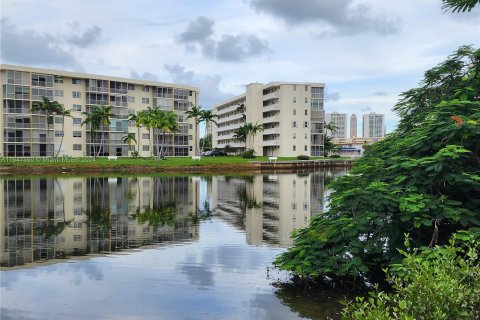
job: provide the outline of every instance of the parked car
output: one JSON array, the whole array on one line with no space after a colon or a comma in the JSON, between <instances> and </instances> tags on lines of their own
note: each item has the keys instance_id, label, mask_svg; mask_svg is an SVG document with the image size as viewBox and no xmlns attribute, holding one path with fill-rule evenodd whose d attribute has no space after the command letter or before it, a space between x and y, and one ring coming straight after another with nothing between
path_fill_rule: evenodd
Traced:
<instances>
[{"instance_id":1,"label":"parked car","mask_svg":"<svg viewBox=\"0 0 480 320\"><path fill-rule=\"evenodd\" d=\"M227 153L224 152L219 150L214 150L209 152L205 155L208 156L227 156Z\"/></svg>"}]
</instances>

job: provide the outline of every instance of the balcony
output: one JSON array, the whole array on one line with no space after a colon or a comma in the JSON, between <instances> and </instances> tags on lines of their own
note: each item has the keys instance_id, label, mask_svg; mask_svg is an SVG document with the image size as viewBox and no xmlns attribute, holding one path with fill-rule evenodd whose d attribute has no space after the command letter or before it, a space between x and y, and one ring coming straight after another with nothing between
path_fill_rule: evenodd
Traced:
<instances>
[{"instance_id":1,"label":"balcony","mask_svg":"<svg viewBox=\"0 0 480 320\"><path fill-rule=\"evenodd\" d=\"M97 105L108 105L109 103L109 101L107 100L101 100L91 99L87 99L87 100L86 104Z\"/></svg>"},{"instance_id":2,"label":"balcony","mask_svg":"<svg viewBox=\"0 0 480 320\"><path fill-rule=\"evenodd\" d=\"M118 107L128 107L128 102L116 101L110 101L110 105Z\"/></svg>"},{"instance_id":3,"label":"balcony","mask_svg":"<svg viewBox=\"0 0 480 320\"><path fill-rule=\"evenodd\" d=\"M278 139L275 139L271 140L264 140L263 142L263 146L279 146L280 144L279 140Z\"/></svg>"},{"instance_id":4,"label":"balcony","mask_svg":"<svg viewBox=\"0 0 480 320\"><path fill-rule=\"evenodd\" d=\"M274 111L279 111L280 109L280 105L277 103L273 104L272 104L268 106L264 106L263 108L263 112Z\"/></svg>"},{"instance_id":5,"label":"balcony","mask_svg":"<svg viewBox=\"0 0 480 320\"><path fill-rule=\"evenodd\" d=\"M122 89L110 88L110 93L117 94L127 94L128 90L127 92L127 89Z\"/></svg>"},{"instance_id":6,"label":"balcony","mask_svg":"<svg viewBox=\"0 0 480 320\"><path fill-rule=\"evenodd\" d=\"M270 128L264 129L263 134L263 135L276 134L280 134L280 128L278 127L273 127L275 128Z\"/></svg>"},{"instance_id":7,"label":"balcony","mask_svg":"<svg viewBox=\"0 0 480 320\"><path fill-rule=\"evenodd\" d=\"M108 93L109 92L109 88L107 87L88 87L87 90L87 92L105 93Z\"/></svg>"},{"instance_id":8,"label":"balcony","mask_svg":"<svg viewBox=\"0 0 480 320\"><path fill-rule=\"evenodd\" d=\"M279 92L277 91L273 92L272 92L263 96L263 101L265 101L273 99L278 99L279 97Z\"/></svg>"},{"instance_id":9,"label":"balcony","mask_svg":"<svg viewBox=\"0 0 480 320\"><path fill-rule=\"evenodd\" d=\"M263 119L263 123L265 124L268 123L279 123L280 121L280 117L278 115L274 115L274 116L267 117Z\"/></svg>"}]
</instances>

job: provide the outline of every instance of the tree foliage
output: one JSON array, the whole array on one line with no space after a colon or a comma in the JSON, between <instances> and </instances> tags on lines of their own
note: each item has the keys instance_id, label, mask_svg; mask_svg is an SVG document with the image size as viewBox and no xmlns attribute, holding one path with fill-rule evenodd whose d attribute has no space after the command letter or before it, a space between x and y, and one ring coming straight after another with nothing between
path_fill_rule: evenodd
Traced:
<instances>
[{"instance_id":1,"label":"tree foliage","mask_svg":"<svg viewBox=\"0 0 480 320\"><path fill-rule=\"evenodd\" d=\"M302 277L315 278L326 275L335 276L369 276L382 274L381 269L402 259L397 249L403 247L403 234L409 232L414 246L424 246L447 243L452 233L462 229L480 230L480 51L466 46L460 48L444 62L426 72L420 87L405 92L394 109L400 116L399 128L384 140L371 145L349 174L333 183L329 211L312 219L309 226L294 232L294 246L277 258L276 263L281 269L289 270Z\"/></svg>"},{"instance_id":2,"label":"tree foliage","mask_svg":"<svg viewBox=\"0 0 480 320\"><path fill-rule=\"evenodd\" d=\"M442 247L438 246L431 250L415 250L411 253L403 251L405 258L402 264L396 265L388 273L388 279L392 284L394 291L390 293L376 291L370 293L369 297L358 297L355 303L348 303L342 313L344 319L371 320L418 319L459 320L480 319L480 266L478 262L479 243L472 242L465 248L456 246L453 240L448 246Z\"/></svg>"},{"instance_id":3,"label":"tree foliage","mask_svg":"<svg viewBox=\"0 0 480 320\"><path fill-rule=\"evenodd\" d=\"M480 3L480 0L442 0L443 4L442 7L445 11L460 12L471 11L476 5Z\"/></svg>"}]
</instances>

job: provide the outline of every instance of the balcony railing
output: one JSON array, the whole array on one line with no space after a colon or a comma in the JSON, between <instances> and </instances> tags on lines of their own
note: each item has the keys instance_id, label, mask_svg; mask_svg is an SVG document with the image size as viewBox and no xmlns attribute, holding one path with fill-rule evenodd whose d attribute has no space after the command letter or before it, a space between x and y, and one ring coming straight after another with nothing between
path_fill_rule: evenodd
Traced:
<instances>
[{"instance_id":1,"label":"balcony railing","mask_svg":"<svg viewBox=\"0 0 480 320\"><path fill-rule=\"evenodd\" d=\"M276 146L280 144L279 140L278 139L275 139L271 140L264 140L263 142L263 146Z\"/></svg>"},{"instance_id":2,"label":"balcony railing","mask_svg":"<svg viewBox=\"0 0 480 320\"><path fill-rule=\"evenodd\" d=\"M127 92L127 89L122 89L110 88L110 93L119 94L127 94L128 90Z\"/></svg>"},{"instance_id":3,"label":"balcony railing","mask_svg":"<svg viewBox=\"0 0 480 320\"><path fill-rule=\"evenodd\" d=\"M87 104L100 105L108 105L109 103L109 101L107 100L101 100L91 99L87 99Z\"/></svg>"},{"instance_id":4,"label":"balcony railing","mask_svg":"<svg viewBox=\"0 0 480 320\"><path fill-rule=\"evenodd\" d=\"M280 128L276 127L274 128L270 128L264 129L263 134L263 135L274 134L280 134Z\"/></svg>"},{"instance_id":5,"label":"balcony railing","mask_svg":"<svg viewBox=\"0 0 480 320\"><path fill-rule=\"evenodd\" d=\"M87 92L92 92L107 93L109 92L109 88L107 87L88 87L87 90Z\"/></svg>"},{"instance_id":6,"label":"balcony railing","mask_svg":"<svg viewBox=\"0 0 480 320\"><path fill-rule=\"evenodd\" d=\"M278 103L274 103L276 104L273 104L266 106L263 107L263 112L273 111L280 110L280 105Z\"/></svg>"},{"instance_id":7,"label":"balcony railing","mask_svg":"<svg viewBox=\"0 0 480 320\"><path fill-rule=\"evenodd\" d=\"M279 97L279 93L277 90L276 92L272 92L267 94L263 96L263 101L265 101L273 99L278 99Z\"/></svg>"}]
</instances>

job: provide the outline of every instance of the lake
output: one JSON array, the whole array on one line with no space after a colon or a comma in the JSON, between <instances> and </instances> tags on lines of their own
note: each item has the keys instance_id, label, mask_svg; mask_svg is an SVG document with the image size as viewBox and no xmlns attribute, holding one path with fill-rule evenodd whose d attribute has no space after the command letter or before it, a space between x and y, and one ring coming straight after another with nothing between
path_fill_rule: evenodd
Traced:
<instances>
[{"instance_id":1,"label":"lake","mask_svg":"<svg viewBox=\"0 0 480 320\"><path fill-rule=\"evenodd\" d=\"M308 292L286 288L279 284L287 280L289 275L272 268L272 261L292 243L290 235L294 229L307 225L310 218L325 211L327 183L346 171L319 171L309 173L291 174L187 176L141 176L14 178L0 178L0 264L0 319L311 319L338 318L339 300L347 296L341 292Z\"/></svg>"}]
</instances>

